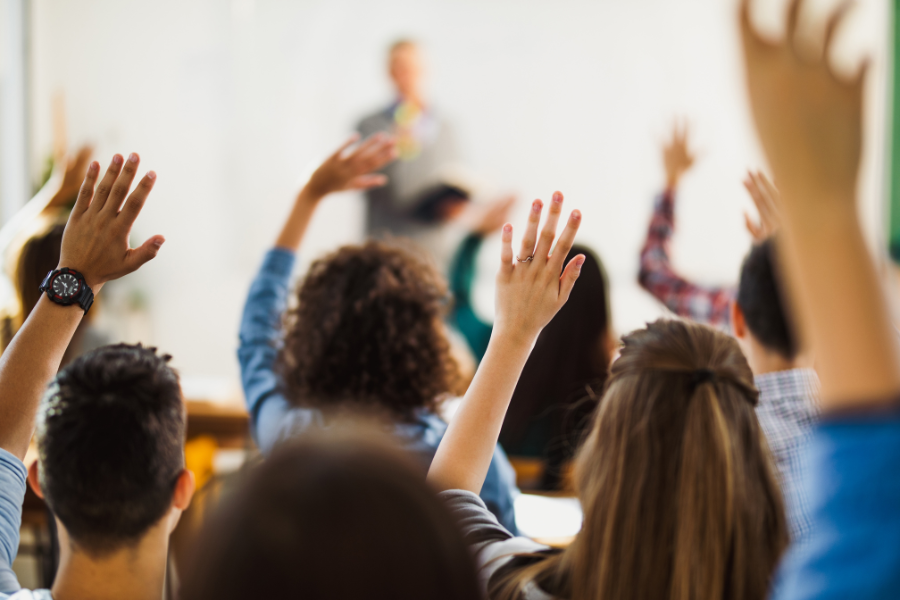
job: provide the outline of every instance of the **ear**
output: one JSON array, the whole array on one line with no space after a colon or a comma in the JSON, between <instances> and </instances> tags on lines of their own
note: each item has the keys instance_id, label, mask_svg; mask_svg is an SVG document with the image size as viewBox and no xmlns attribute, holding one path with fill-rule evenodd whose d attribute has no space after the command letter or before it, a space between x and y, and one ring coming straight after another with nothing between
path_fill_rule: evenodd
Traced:
<instances>
[{"instance_id":1,"label":"ear","mask_svg":"<svg viewBox=\"0 0 900 600\"><path fill-rule=\"evenodd\" d=\"M28 467L28 481L32 489L37 496L42 499L44 498L43 492L40 485L38 460L36 460Z\"/></svg>"},{"instance_id":2,"label":"ear","mask_svg":"<svg viewBox=\"0 0 900 600\"><path fill-rule=\"evenodd\" d=\"M195 489L195 478L193 472L185 468L179 476L174 491L172 503L173 507L181 511L186 510L190 505Z\"/></svg>"},{"instance_id":3,"label":"ear","mask_svg":"<svg viewBox=\"0 0 900 600\"><path fill-rule=\"evenodd\" d=\"M747 336L747 328L745 319L742 311L736 300L732 300L731 305L731 320L733 333L736 338L741 339L745 339Z\"/></svg>"}]
</instances>

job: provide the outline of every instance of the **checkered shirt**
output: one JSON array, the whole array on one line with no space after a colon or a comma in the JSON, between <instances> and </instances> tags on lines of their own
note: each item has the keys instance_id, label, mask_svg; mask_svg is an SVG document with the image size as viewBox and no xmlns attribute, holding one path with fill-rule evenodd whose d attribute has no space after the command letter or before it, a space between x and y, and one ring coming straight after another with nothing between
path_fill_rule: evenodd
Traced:
<instances>
[{"instance_id":1,"label":"checkered shirt","mask_svg":"<svg viewBox=\"0 0 900 600\"><path fill-rule=\"evenodd\" d=\"M786 508L793 544L802 543L808 535L811 526L810 515L810 505L806 487L801 484L801 480L808 472L805 448L812 432L812 427L818 416L819 381L815 372L810 369L794 369L758 375L754 379L760 393L759 402L756 411L762 429L766 437L778 471Z\"/></svg>"},{"instance_id":2,"label":"checkered shirt","mask_svg":"<svg viewBox=\"0 0 900 600\"><path fill-rule=\"evenodd\" d=\"M730 304L735 295L735 289L729 288L697 285L678 274L674 269L670 259L669 244L675 228L674 213L674 194L670 191L665 191L657 198L645 242L640 255L640 270L638 278L640 285L677 315L727 331L730 326Z\"/></svg>"}]
</instances>

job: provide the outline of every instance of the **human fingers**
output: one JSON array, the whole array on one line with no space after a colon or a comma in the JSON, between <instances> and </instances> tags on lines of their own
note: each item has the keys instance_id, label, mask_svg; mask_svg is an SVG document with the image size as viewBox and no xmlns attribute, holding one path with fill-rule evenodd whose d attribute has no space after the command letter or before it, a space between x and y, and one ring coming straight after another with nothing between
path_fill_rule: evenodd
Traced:
<instances>
[{"instance_id":1,"label":"human fingers","mask_svg":"<svg viewBox=\"0 0 900 600\"><path fill-rule=\"evenodd\" d=\"M501 242L501 272L510 273L514 269L512 244L513 232L513 228L511 224L507 223L502 227Z\"/></svg>"},{"instance_id":2,"label":"human fingers","mask_svg":"<svg viewBox=\"0 0 900 600\"><path fill-rule=\"evenodd\" d=\"M114 214L118 213L127 196L137 172L138 167L140 162L140 158L137 153L132 152L126 160L121 172L116 179L104 208Z\"/></svg>"},{"instance_id":3,"label":"human fingers","mask_svg":"<svg viewBox=\"0 0 900 600\"><path fill-rule=\"evenodd\" d=\"M835 9L826 22L824 35L823 52L823 60L828 60L829 51L836 32L849 10L855 6L856 2L852 0L845 0Z\"/></svg>"},{"instance_id":4,"label":"human fingers","mask_svg":"<svg viewBox=\"0 0 900 600\"><path fill-rule=\"evenodd\" d=\"M366 173L378 170L396 158L396 142L394 138L390 137L386 137L377 144L361 158L359 160L355 167L356 172Z\"/></svg>"},{"instance_id":5,"label":"human fingers","mask_svg":"<svg viewBox=\"0 0 900 600\"><path fill-rule=\"evenodd\" d=\"M560 307L566 303L576 282L580 275L582 267L586 257L582 253L570 260L559 279L559 292L558 301Z\"/></svg>"},{"instance_id":6,"label":"human fingers","mask_svg":"<svg viewBox=\"0 0 900 600\"><path fill-rule=\"evenodd\" d=\"M348 149L359 141L360 137L359 133L354 133L337 149L333 153L328 159L337 159L341 158Z\"/></svg>"},{"instance_id":7,"label":"human fingers","mask_svg":"<svg viewBox=\"0 0 900 600\"><path fill-rule=\"evenodd\" d=\"M788 6L786 24L786 39L788 43L793 46L797 38L799 18L802 7L802 0L790 0Z\"/></svg>"},{"instance_id":8,"label":"human fingers","mask_svg":"<svg viewBox=\"0 0 900 600\"><path fill-rule=\"evenodd\" d=\"M534 253L536 259L544 261L548 259L556 235L556 231L560 215L562 211L563 195L557 191L553 195L548 212L548 215L540 236L537 246Z\"/></svg>"},{"instance_id":9,"label":"human fingers","mask_svg":"<svg viewBox=\"0 0 900 600\"><path fill-rule=\"evenodd\" d=\"M389 179L384 175L378 174L371 174L369 175L363 175L356 177L349 182L345 189L352 190L363 190L386 185Z\"/></svg>"},{"instance_id":10,"label":"human fingers","mask_svg":"<svg viewBox=\"0 0 900 600\"><path fill-rule=\"evenodd\" d=\"M380 151L388 138L384 133L379 132L371 136L362 142L350 153L344 159L347 164L357 171L366 164L375 155Z\"/></svg>"},{"instance_id":11,"label":"human fingers","mask_svg":"<svg viewBox=\"0 0 900 600\"><path fill-rule=\"evenodd\" d=\"M115 154L112 158L111 162L103 178L98 185L92 201L90 207L96 211L98 211L103 208L110 194L114 184L122 168L124 160L120 154Z\"/></svg>"},{"instance_id":12,"label":"human fingers","mask_svg":"<svg viewBox=\"0 0 900 600\"><path fill-rule=\"evenodd\" d=\"M120 214L124 225L130 228L140 213L156 181L156 173L150 170L141 180L135 189L128 198Z\"/></svg>"},{"instance_id":13,"label":"human fingers","mask_svg":"<svg viewBox=\"0 0 900 600\"><path fill-rule=\"evenodd\" d=\"M538 199L533 202L526 226L526 229L520 247L519 260L525 260L529 257L534 256L537 237L537 232L543 206L542 201Z\"/></svg>"},{"instance_id":14,"label":"human fingers","mask_svg":"<svg viewBox=\"0 0 900 600\"><path fill-rule=\"evenodd\" d=\"M124 271L117 274L110 279L114 279L135 271L148 262L157 256L161 247L165 242L165 238L160 235L155 235L144 242L140 247L127 250L125 258Z\"/></svg>"},{"instance_id":15,"label":"human fingers","mask_svg":"<svg viewBox=\"0 0 900 600\"><path fill-rule=\"evenodd\" d=\"M749 213L745 211L744 214L745 225L749 233L755 242L758 242L763 240L765 236L762 230L752 219Z\"/></svg>"},{"instance_id":16,"label":"human fingers","mask_svg":"<svg viewBox=\"0 0 900 600\"><path fill-rule=\"evenodd\" d=\"M560 235L550 260L550 267L554 272L558 272L562 269L565 259L571 250L575 240L576 234L580 226L582 219L582 213L578 210L574 210L570 215L563 231Z\"/></svg>"},{"instance_id":17,"label":"human fingers","mask_svg":"<svg viewBox=\"0 0 900 600\"><path fill-rule=\"evenodd\" d=\"M86 175L78 194L75 205L73 209L73 213L80 214L88 209L92 201L95 187L99 173L99 163L93 161L88 166Z\"/></svg>"}]
</instances>

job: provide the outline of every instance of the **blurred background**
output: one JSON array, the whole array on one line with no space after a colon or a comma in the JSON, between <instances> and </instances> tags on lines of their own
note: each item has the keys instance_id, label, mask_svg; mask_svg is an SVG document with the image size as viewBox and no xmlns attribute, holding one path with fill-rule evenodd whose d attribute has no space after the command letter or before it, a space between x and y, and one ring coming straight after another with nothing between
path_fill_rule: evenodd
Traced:
<instances>
[{"instance_id":1,"label":"blurred background","mask_svg":"<svg viewBox=\"0 0 900 600\"><path fill-rule=\"evenodd\" d=\"M585 217L579 240L599 251L610 273L615 330L621 334L661 315L664 309L637 285L638 258L655 196L665 184L660 148L676 117L688 120L699 161L681 185L673 250L677 268L700 282L733 284L750 240L742 220L752 205L741 183L748 168L765 169L746 105L734 0L225 0L0 0L0 223L5 223L32 197L49 171L62 113L69 153L88 142L104 168L113 153L140 152L143 169L158 172L158 183L134 230L134 245L157 232L168 239L158 258L133 276L106 289L96 325L112 338L151 343L171 353L185 380L186 395L226 401L238 395L237 324L249 281L311 165L341 143L364 115L394 100L385 65L389 45L398 38L417 39L425 53L427 98L454 127L467 171L477 180L475 201L514 191L519 198L510 220L522 224L530 201L563 190L569 208L581 208ZM865 53L873 57L863 193L865 218L873 245L881 245L887 94L885 84L888 3L876 0L861 0L841 33L834 59L849 73ZM365 206L359 194L344 194L323 204L302 247L302 265L332 248L362 239ZM487 318L492 314L492 285L499 242L492 238L479 256L476 307ZM759 19L777 36L783 1L759 0ZM811 1L813 19L835 2Z\"/></svg>"}]
</instances>

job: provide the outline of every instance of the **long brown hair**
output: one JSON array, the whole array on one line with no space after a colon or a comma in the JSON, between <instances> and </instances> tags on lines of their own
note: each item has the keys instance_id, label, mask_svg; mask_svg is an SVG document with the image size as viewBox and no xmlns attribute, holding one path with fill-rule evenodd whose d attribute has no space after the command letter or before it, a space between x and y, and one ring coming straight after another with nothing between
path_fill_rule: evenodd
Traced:
<instances>
[{"instance_id":1,"label":"long brown hair","mask_svg":"<svg viewBox=\"0 0 900 600\"><path fill-rule=\"evenodd\" d=\"M472 556L447 507L436 496L408 455L400 452L370 432L351 428L310 435L281 447L253 471L234 494L226 498L203 528L180 594L184 600L266 598L303 598L313 600L357 600L361 598L390 598L394 600L471 600L481 597Z\"/></svg>"},{"instance_id":2,"label":"long brown hair","mask_svg":"<svg viewBox=\"0 0 900 600\"><path fill-rule=\"evenodd\" d=\"M584 512L584 526L571 546L563 552L514 571L507 571L490 583L492 599L520 599L524 585L533 581L554 595L575 600L615 599L708 600L763 600L767 594L772 573L789 540L783 503L768 448L754 412L757 396L750 369L735 340L706 326L687 322L660 320L623 338L624 346L613 367L591 431L576 458L575 480Z\"/></svg>"}]
</instances>

